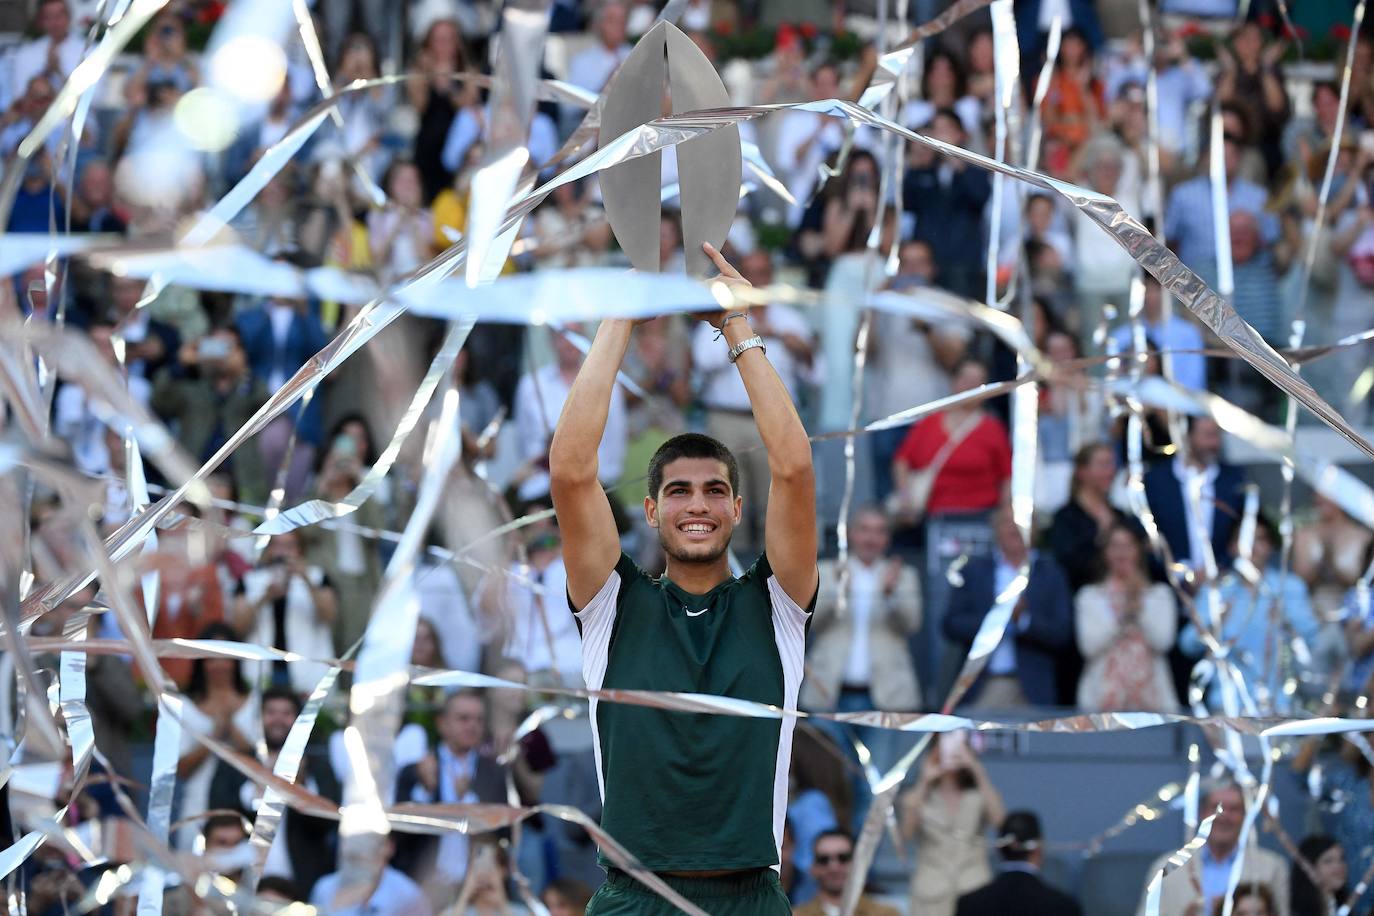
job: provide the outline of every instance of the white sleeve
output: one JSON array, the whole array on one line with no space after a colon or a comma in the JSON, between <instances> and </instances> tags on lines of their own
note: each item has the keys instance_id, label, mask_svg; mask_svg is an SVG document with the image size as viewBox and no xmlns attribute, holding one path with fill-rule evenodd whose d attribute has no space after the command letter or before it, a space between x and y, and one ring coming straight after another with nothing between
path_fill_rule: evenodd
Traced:
<instances>
[{"instance_id":1,"label":"white sleeve","mask_svg":"<svg viewBox=\"0 0 1374 916\"><path fill-rule=\"evenodd\" d=\"M615 621L621 578L619 570L613 570L599 592L582 610L574 613L581 624L583 678L588 688L594 690L602 689L608 660L609 643Z\"/></svg>"}]
</instances>

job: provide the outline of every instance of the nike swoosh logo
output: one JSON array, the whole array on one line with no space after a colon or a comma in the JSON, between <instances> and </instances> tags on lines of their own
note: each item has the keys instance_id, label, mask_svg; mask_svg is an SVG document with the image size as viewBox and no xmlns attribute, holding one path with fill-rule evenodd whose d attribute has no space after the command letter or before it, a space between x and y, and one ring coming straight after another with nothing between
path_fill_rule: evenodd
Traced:
<instances>
[{"instance_id":1,"label":"nike swoosh logo","mask_svg":"<svg viewBox=\"0 0 1374 916\"><path fill-rule=\"evenodd\" d=\"M708 607L696 612L693 612L684 607L684 611L688 617L696 617L700 616L711 609Z\"/></svg>"}]
</instances>

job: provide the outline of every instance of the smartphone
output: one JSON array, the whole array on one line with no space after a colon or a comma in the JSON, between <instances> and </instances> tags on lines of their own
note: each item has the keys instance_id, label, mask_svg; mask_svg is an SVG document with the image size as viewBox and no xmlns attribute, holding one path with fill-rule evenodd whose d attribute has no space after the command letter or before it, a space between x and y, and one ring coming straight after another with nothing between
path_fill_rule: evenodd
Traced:
<instances>
[{"instance_id":1,"label":"smartphone","mask_svg":"<svg viewBox=\"0 0 1374 916\"><path fill-rule=\"evenodd\" d=\"M350 436L346 434L339 434L334 440L331 447L331 452L339 457L350 458L356 457L357 451L356 441Z\"/></svg>"},{"instance_id":2,"label":"smartphone","mask_svg":"<svg viewBox=\"0 0 1374 916\"><path fill-rule=\"evenodd\" d=\"M226 340L217 337L207 336L200 339L197 345L197 355L200 360L215 360L227 358L230 351L230 346Z\"/></svg>"}]
</instances>

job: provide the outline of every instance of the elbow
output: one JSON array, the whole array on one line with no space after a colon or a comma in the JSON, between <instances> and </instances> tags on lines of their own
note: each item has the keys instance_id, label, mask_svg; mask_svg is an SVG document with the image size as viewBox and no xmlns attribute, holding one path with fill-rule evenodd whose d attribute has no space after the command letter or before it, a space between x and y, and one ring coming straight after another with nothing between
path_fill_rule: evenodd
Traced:
<instances>
[{"instance_id":1,"label":"elbow","mask_svg":"<svg viewBox=\"0 0 1374 916\"><path fill-rule=\"evenodd\" d=\"M804 442L793 448L779 450L780 454L769 454L769 470L773 480L792 489L810 488L814 490L816 481L813 458L809 442Z\"/></svg>"}]
</instances>

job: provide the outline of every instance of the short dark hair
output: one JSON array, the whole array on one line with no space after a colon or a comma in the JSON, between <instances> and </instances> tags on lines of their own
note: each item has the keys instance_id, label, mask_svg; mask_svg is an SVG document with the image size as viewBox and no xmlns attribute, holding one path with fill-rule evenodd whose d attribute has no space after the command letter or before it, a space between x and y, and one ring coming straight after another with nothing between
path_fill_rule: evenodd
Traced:
<instances>
[{"instance_id":1,"label":"short dark hair","mask_svg":"<svg viewBox=\"0 0 1374 916\"><path fill-rule=\"evenodd\" d=\"M1004 859L1008 861L1023 861L1028 859L1039 847L1043 835L1039 818L1034 812L1027 810L1020 810L1009 813L1003 821L997 843Z\"/></svg>"},{"instance_id":2,"label":"short dark hair","mask_svg":"<svg viewBox=\"0 0 1374 916\"><path fill-rule=\"evenodd\" d=\"M241 831L246 837L250 834L244 824L243 818L236 814L222 813L209 816L202 827L202 836L208 839L213 832L224 827L232 827Z\"/></svg>"},{"instance_id":3,"label":"short dark hair","mask_svg":"<svg viewBox=\"0 0 1374 916\"><path fill-rule=\"evenodd\" d=\"M260 708L264 708L270 702L274 700L283 700L289 702L294 706L296 715L300 714L303 709L303 703L300 697L289 688L281 686L274 686L266 689L262 692L260 700Z\"/></svg>"},{"instance_id":4,"label":"short dark hair","mask_svg":"<svg viewBox=\"0 0 1374 916\"><path fill-rule=\"evenodd\" d=\"M302 897L295 883L289 879L278 875L269 875L260 879L257 889L260 894L264 892L273 892L294 902L300 902Z\"/></svg>"},{"instance_id":5,"label":"short dark hair","mask_svg":"<svg viewBox=\"0 0 1374 916\"><path fill-rule=\"evenodd\" d=\"M696 433L685 433L673 437L658 448L649 462L647 486L649 496L656 500L663 483L664 468L671 462L683 458L700 458L717 460L725 465L732 493L738 495L740 488L738 463L732 452L721 442L707 435Z\"/></svg>"},{"instance_id":6,"label":"short dark hair","mask_svg":"<svg viewBox=\"0 0 1374 916\"><path fill-rule=\"evenodd\" d=\"M852 851L855 844L853 835L847 831L839 828L832 828L823 831L817 835L812 845L812 851L814 856L815 851L823 840L830 838L842 838L848 841Z\"/></svg>"}]
</instances>

